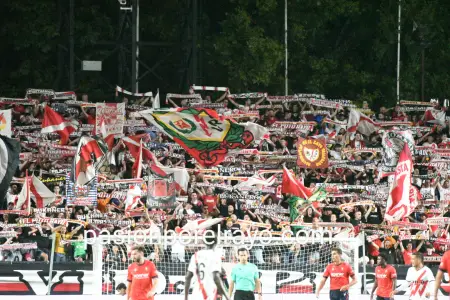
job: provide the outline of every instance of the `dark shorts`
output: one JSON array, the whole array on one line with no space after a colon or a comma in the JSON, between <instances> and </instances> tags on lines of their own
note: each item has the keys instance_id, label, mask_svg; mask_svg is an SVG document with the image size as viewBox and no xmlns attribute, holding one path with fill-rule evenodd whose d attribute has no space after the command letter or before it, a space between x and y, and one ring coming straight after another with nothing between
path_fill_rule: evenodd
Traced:
<instances>
[{"instance_id":1,"label":"dark shorts","mask_svg":"<svg viewBox=\"0 0 450 300\"><path fill-rule=\"evenodd\" d=\"M255 300L255 296L253 291L244 291L236 290L234 297L234 300Z\"/></svg>"},{"instance_id":2,"label":"dark shorts","mask_svg":"<svg viewBox=\"0 0 450 300\"><path fill-rule=\"evenodd\" d=\"M392 298L388 297L382 297L378 296L377 295L376 300L389 300Z\"/></svg>"},{"instance_id":3,"label":"dark shorts","mask_svg":"<svg viewBox=\"0 0 450 300\"><path fill-rule=\"evenodd\" d=\"M330 290L330 300L348 300L349 298L349 292L347 291L334 290Z\"/></svg>"}]
</instances>

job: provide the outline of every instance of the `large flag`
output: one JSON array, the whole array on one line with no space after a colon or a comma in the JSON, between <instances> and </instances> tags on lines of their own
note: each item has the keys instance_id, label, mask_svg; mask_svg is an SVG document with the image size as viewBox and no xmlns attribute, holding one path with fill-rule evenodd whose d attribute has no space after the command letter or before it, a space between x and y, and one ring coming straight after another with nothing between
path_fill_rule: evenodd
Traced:
<instances>
[{"instance_id":1,"label":"large flag","mask_svg":"<svg viewBox=\"0 0 450 300\"><path fill-rule=\"evenodd\" d=\"M347 131L350 133L356 133L356 131L358 131L362 134L368 136L374 132L375 132L380 128L379 124L378 124L368 117L362 113L356 110L352 109L351 108L347 125Z\"/></svg>"},{"instance_id":2,"label":"large flag","mask_svg":"<svg viewBox=\"0 0 450 300\"><path fill-rule=\"evenodd\" d=\"M3 136L11 137L11 114L11 110L0 110L0 135L5 135Z\"/></svg>"},{"instance_id":3,"label":"large flag","mask_svg":"<svg viewBox=\"0 0 450 300\"><path fill-rule=\"evenodd\" d=\"M297 145L297 156L298 154L297 164L302 168L317 169L328 168L328 149L326 145L326 140L323 138L316 139L310 138L306 139L299 137Z\"/></svg>"},{"instance_id":4,"label":"large flag","mask_svg":"<svg viewBox=\"0 0 450 300\"><path fill-rule=\"evenodd\" d=\"M301 184L299 180L296 179L294 174L284 166L283 165L282 186L282 193L292 194L293 196L297 196L301 198L306 199L310 198L312 196L312 192L307 188Z\"/></svg>"},{"instance_id":5,"label":"large flag","mask_svg":"<svg viewBox=\"0 0 450 300\"><path fill-rule=\"evenodd\" d=\"M47 105L44 110L44 116L42 124L42 128L41 133L50 133L57 132L60 136L60 143L64 145L68 143L70 134L77 130L77 125L76 121L71 122L66 120L60 115L52 109Z\"/></svg>"},{"instance_id":6,"label":"large flag","mask_svg":"<svg viewBox=\"0 0 450 300\"><path fill-rule=\"evenodd\" d=\"M96 174L98 170L103 164L106 158L107 146L100 140L84 136L80 140L74 160L73 181L78 185L84 185L88 183L95 178Z\"/></svg>"},{"instance_id":7,"label":"large flag","mask_svg":"<svg viewBox=\"0 0 450 300\"><path fill-rule=\"evenodd\" d=\"M398 221L410 215L412 211L412 207L410 198L410 194L413 165L412 155L407 144L405 144L399 158L392 185L391 185L386 208L385 219L388 221Z\"/></svg>"},{"instance_id":8,"label":"large flag","mask_svg":"<svg viewBox=\"0 0 450 300\"><path fill-rule=\"evenodd\" d=\"M140 112L141 115L169 136L182 147L201 165L205 167L210 167L220 164L225 158L230 150L246 148L256 141L260 140L268 133L267 129L254 123L248 122L244 124L239 124L218 115L216 111L210 109L198 108L175 108L177 109L159 110L152 109Z\"/></svg>"},{"instance_id":9,"label":"large flag","mask_svg":"<svg viewBox=\"0 0 450 300\"><path fill-rule=\"evenodd\" d=\"M20 143L13 139L0 135L0 209L7 209L7 201L6 196L9 186L14 174L16 171L19 164L19 157L21 150Z\"/></svg>"}]
</instances>

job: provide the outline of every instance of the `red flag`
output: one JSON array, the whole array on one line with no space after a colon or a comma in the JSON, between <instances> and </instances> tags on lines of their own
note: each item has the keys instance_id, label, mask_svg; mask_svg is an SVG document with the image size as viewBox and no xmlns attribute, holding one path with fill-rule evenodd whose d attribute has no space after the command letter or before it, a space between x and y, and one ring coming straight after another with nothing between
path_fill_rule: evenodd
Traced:
<instances>
[{"instance_id":1,"label":"red flag","mask_svg":"<svg viewBox=\"0 0 450 300\"><path fill-rule=\"evenodd\" d=\"M100 123L100 130L101 136L105 142L108 147L108 151L112 151L114 144L114 142L115 134L107 134L106 128L104 120L103 119Z\"/></svg>"},{"instance_id":2,"label":"red flag","mask_svg":"<svg viewBox=\"0 0 450 300\"><path fill-rule=\"evenodd\" d=\"M37 177L33 175L31 181L30 189L36 201L36 207L39 208L43 208L48 205L55 201L56 197L57 196L46 187Z\"/></svg>"},{"instance_id":3,"label":"red flag","mask_svg":"<svg viewBox=\"0 0 450 300\"><path fill-rule=\"evenodd\" d=\"M42 128L41 133L50 133L57 132L60 136L60 143L64 145L68 143L70 134L77 130L77 126L73 123L64 119L63 117L53 110L47 105L44 110L44 118L42 124Z\"/></svg>"},{"instance_id":4,"label":"red flag","mask_svg":"<svg viewBox=\"0 0 450 300\"><path fill-rule=\"evenodd\" d=\"M138 158L141 145L141 139L149 135L145 134L142 134L144 135L137 135L125 137L122 138L122 140L130 152L131 155L136 159ZM142 156L144 160L148 161L152 161L154 158L154 156L148 148L142 147Z\"/></svg>"},{"instance_id":5,"label":"red flag","mask_svg":"<svg viewBox=\"0 0 450 300\"><path fill-rule=\"evenodd\" d=\"M374 132L376 132L380 127L380 125L375 122L371 119L362 113L356 110L352 109L351 108L347 126L347 132L350 133L354 133L358 131L362 134L368 136Z\"/></svg>"},{"instance_id":6,"label":"red flag","mask_svg":"<svg viewBox=\"0 0 450 300\"><path fill-rule=\"evenodd\" d=\"M132 170L133 178L141 178L142 169L143 153L143 144L141 140L140 144L138 156L135 159L135 161L132 167Z\"/></svg>"},{"instance_id":7,"label":"red flag","mask_svg":"<svg viewBox=\"0 0 450 300\"><path fill-rule=\"evenodd\" d=\"M282 182L282 188L281 192L283 193L287 193L303 198L303 199L307 199L312 196L312 192L307 188L300 183L295 177L293 173L290 172L284 165L283 169Z\"/></svg>"},{"instance_id":8,"label":"red flag","mask_svg":"<svg viewBox=\"0 0 450 300\"><path fill-rule=\"evenodd\" d=\"M105 154L107 151L106 145L102 141L93 139L89 137L83 136L80 140L78 146L76 154L74 158L74 174L71 176L74 176L73 181L79 185L83 185L91 181L95 176L97 171L103 164L106 158Z\"/></svg>"},{"instance_id":9,"label":"red flag","mask_svg":"<svg viewBox=\"0 0 450 300\"><path fill-rule=\"evenodd\" d=\"M410 193L411 185L411 175L413 164L411 153L406 142L400 154L392 185L391 186L386 208L385 219L388 221L397 221L410 215L413 210L414 204L411 205Z\"/></svg>"}]
</instances>

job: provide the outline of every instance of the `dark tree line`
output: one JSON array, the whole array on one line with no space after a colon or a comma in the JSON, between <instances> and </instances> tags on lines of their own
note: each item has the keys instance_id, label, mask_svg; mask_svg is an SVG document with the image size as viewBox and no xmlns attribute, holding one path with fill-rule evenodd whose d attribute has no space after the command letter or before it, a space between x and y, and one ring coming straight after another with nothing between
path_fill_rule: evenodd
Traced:
<instances>
[{"instance_id":1,"label":"dark tree line","mask_svg":"<svg viewBox=\"0 0 450 300\"><path fill-rule=\"evenodd\" d=\"M289 84L290 94L298 92L323 93L330 97L351 99L389 105L395 103L396 85L397 34L398 1L393 0L366 1L358 0L288 0L289 48ZM198 31L198 80L197 85L229 86L232 92L265 91L275 95L284 93L284 0L199 0ZM0 95L5 96L22 96L27 87L69 90L68 55L68 0L17 0L13 1L0 1ZM450 34L450 2L443 0L402 0L401 99L421 100L422 57L424 59L425 99L450 96ZM96 95L111 94L116 83L129 87L131 56L128 50L118 51L104 41L117 41L120 18L118 2L114 0L74 0L75 8L74 20L75 70L75 90ZM140 92L160 88L162 92L186 92L191 79L189 75L192 13L189 0L148 1L141 0L140 9L141 40L161 42L159 46L141 46L141 60L151 69L140 83ZM103 72L82 72L80 60L103 60ZM131 29L124 28L123 47L129 47ZM120 54L126 63L119 72ZM141 75L147 70L141 66Z\"/></svg>"}]
</instances>

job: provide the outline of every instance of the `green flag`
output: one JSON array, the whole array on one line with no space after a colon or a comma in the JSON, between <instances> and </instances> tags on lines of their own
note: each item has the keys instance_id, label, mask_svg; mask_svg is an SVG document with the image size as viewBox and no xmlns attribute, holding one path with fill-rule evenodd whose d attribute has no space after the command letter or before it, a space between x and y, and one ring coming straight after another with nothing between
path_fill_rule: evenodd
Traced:
<instances>
[{"instance_id":1,"label":"green flag","mask_svg":"<svg viewBox=\"0 0 450 300\"><path fill-rule=\"evenodd\" d=\"M312 202L318 202L323 201L326 197L327 193L325 189L321 187L313 194L313 195L306 200L302 198L296 196L290 197L287 201L289 205L290 211L290 221L293 222L299 217L299 207L301 211L301 208L305 206L309 206Z\"/></svg>"},{"instance_id":2,"label":"green flag","mask_svg":"<svg viewBox=\"0 0 450 300\"><path fill-rule=\"evenodd\" d=\"M326 190L322 187L320 187L307 201L309 204L313 202L319 201L319 202L324 200L326 198L327 194Z\"/></svg>"}]
</instances>

